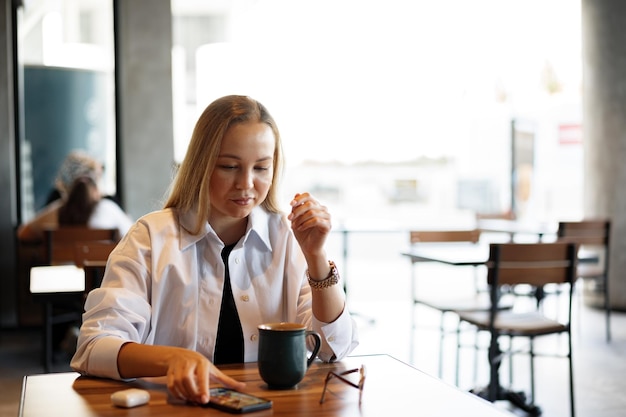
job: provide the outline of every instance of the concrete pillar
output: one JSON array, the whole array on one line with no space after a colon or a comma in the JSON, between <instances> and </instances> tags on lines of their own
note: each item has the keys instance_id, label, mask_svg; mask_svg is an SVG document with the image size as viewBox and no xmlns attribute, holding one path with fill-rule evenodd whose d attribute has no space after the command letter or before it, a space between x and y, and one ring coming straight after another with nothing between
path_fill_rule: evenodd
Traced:
<instances>
[{"instance_id":1,"label":"concrete pillar","mask_svg":"<svg viewBox=\"0 0 626 417\"><path fill-rule=\"evenodd\" d=\"M0 58L0 102L0 188L3 196L0 200L0 261L0 328L13 326L17 323L16 304L17 287L16 270L16 247L15 234L17 197L16 192L15 169L15 154L14 89L13 28L12 15L12 0L0 0Z\"/></svg>"},{"instance_id":2,"label":"concrete pillar","mask_svg":"<svg viewBox=\"0 0 626 417\"><path fill-rule=\"evenodd\" d=\"M607 216L612 219L612 247L610 251L609 283L610 295L610 302L613 308L626 310L626 30L626 3L622 0L582 0L583 70L583 127L585 159L585 169L584 211L586 217L600 217Z\"/></svg>"},{"instance_id":3,"label":"concrete pillar","mask_svg":"<svg viewBox=\"0 0 626 417\"><path fill-rule=\"evenodd\" d=\"M172 29L170 0L115 0L116 60L117 82L118 154L119 195L126 211L135 219L148 212L161 208L167 190L171 180L174 161L171 58L172 42Z\"/></svg>"}]
</instances>

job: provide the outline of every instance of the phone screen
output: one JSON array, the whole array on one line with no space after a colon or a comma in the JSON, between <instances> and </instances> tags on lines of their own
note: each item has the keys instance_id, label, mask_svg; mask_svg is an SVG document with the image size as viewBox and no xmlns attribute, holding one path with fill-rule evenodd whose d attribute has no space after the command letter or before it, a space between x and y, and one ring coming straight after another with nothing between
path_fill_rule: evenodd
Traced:
<instances>
[{"instance_id":1,"label":"phone screen","mask_svg":"<svg viewBox=\"0 0 626 417\"><path fill-rule=\"evenodd\" d=\"M214 408L233 413L242 413L271 408L272 404L271 400L258 397L248 394L225 388L212 388L210 391L210 402L205 405Z\"/></svg>"}]
</instances>

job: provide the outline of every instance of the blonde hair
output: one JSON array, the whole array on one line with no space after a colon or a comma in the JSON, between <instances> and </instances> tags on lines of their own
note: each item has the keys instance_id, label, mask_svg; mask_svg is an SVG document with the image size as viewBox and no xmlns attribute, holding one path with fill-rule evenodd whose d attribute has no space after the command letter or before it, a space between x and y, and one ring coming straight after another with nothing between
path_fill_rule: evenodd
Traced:
<instances>
[{"instance_id":1,"label":"blonde hair","mask_svg":"<svg viewBox=\"0 0 626 417\"><path fill-rule=\"evenodd\" d=\"M199 233L208 221L211 207L210 196L210 178L215 167L224 135L230 127L236 124L247 122L257 122L267 124L271 129L275 138L275 145L273 159L273 178L266 198L261 204L267 211L276 213L280 212L278 200L277 186L283 161L282 148L279 131L273 118L265 107L259 102L247 96L230 95L218 99L208 105L199 118L194 128L187 152L174 180L170 195L163 208L175 208L181 211L198 210L197 222L189 232L195 234Z\"/></svg>"}]
</instances>

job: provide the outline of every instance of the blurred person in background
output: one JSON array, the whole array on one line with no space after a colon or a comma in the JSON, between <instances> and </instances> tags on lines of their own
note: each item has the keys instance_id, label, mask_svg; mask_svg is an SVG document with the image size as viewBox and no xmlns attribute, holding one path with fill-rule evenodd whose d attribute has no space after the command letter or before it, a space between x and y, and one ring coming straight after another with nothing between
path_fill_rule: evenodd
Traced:
<instances>
[{"instance_id":1,"label":"blurred person in background","mask_svg":"<svg viewBox=\"0 0 626 417\"><path fill-rule=\"evenodd\" d=\"M38 242L44 239L44 230L56 228L62 225L81 225L93 228L117 228L120 237L126 233L132 224L132 219L113 201L102 196L98 185L103 172L102 164L82 151L73 151L68 155L60 168L55 181L55 188L58 198L51 198L52 201L36 214L35 218L19 226L17 233L18 239L25 242Z\"/></svg>"}]
</instances>

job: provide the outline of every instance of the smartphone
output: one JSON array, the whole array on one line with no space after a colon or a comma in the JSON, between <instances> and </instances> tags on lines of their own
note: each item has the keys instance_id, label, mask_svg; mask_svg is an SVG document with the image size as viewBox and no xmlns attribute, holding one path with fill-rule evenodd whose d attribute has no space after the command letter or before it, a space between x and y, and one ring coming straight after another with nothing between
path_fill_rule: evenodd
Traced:
<instances>
[{"instance_id":1,"label":"smartphone","mask_svg":"<svg viewBox=\"0 0 626 417\"><path fill-rule=\"evenodd\" d=\"M226 388L221 387L210 389L210 402L202 406L215 408L226 412L239 414L244 413L267 409L272 407L272 401L267 399L258 397Z\"/></svg>"}]
</instances>

